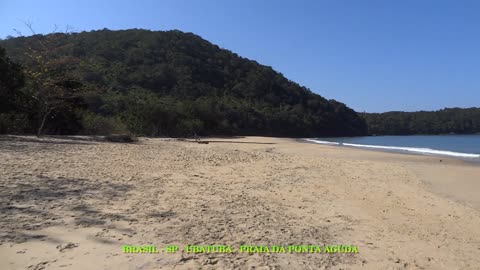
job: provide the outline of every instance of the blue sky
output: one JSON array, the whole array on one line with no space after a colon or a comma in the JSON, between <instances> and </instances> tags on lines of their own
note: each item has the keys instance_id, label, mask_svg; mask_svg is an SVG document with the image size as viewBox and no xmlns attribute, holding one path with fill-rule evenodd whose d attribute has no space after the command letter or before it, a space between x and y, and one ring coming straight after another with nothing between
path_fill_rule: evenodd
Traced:
<instances>
[{"instance_id":1,"label":"blue sky","mask_svg":"<svg viewBox=\"0 0 480 270\"><path fill-rule=\"evenodd\" d=\"M290 79L303 85L327 98L341 101L358 111L378 112L394 110L431 110L446 107L480 107L480 1L454 0L447 1L439 0L349 0L308 1L304 0L279 1L270 0L219 0L95 1L46 1L0 0L0 38L15 34L14 28L29 34L22 21L30 21L38 33L49 33L56 24L64 29L67 24L79 31L107 28L112 29L143 28L153 30L166 30L175 29L195 33L212 42L241 55L272 67Z\"/></svg>"}]
</instances>

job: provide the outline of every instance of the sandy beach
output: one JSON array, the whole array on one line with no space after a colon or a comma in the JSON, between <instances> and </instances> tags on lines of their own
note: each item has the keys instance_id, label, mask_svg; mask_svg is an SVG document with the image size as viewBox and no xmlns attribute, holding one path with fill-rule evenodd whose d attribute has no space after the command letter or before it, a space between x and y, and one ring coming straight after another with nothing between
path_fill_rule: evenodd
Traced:
<instances>
[{"instance_id":1,"label":"sandy beach","mask_svg":"<svg viewBox=\"0 0 480 270\"><path fill-rule=\"evenodd\" d=\"M86 137L64 138L46 138L2 136L0 140L0 269L308 269L480 269L480 166L453 159L379 152L312 144L292 139L253 137L208 139L208 144L170 139L142 139L136 144L97 142ZM243 245L262 246L323 245L346 245L358 247L358 253L237 252L237 248ZM124 254L122 245L153 245L159 248L178 245L179 251L168 253L163 250L156 254ZM185 250L186 245L228 245L235 249L232 253L192 253Z\"/></svg>"}]
</instances>

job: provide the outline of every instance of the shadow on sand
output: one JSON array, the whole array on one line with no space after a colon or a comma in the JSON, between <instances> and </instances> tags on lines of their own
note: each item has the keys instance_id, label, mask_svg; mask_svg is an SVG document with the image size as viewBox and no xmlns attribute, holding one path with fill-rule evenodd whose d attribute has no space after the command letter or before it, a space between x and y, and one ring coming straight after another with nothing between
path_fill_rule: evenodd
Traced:
<instances>
[{"instance_id":1,"label":"shadow on sand","mask_svg":"<svg viewBox=\"0 0 480 270\"><path fill-rule=\"evenodd\" d=\"M0 142L30 142L34 143L57 144L89 144L89 143L101 141L102 139L98 137L87 137L65 136L44 136L40 137L30 136L26 136L4 135L0 135Z\"/></svg>"},{"instance_id":2,"label":"shadow on sand","mask_svg":"<svg viewBox=\"0 0 480 270\"><path fill-rule=\"evenodd\" d=\"M34 176L27 180L5 179L0 185L0 242L23 242L31 240L50 240L41 235L33 233L33 231L51 226L65 224L64 218L69 217L73 218L74 225L83 227L104 225L107 221L124 220L130 220L126 215L107 213L100 208L107 202L124 198L133 187L132 185L112 183L105 181L93 181L86 179L60 178L53 178L41 176Z\"/></svg>"},{"instance_id":3,"label":"shadow on sand","mask_svg":"<svg viewBox=\"0 0 480 270\"><path fill-rule=\"evenodd\" d=\"M261 142L254 142L236 141L232 141L208 140L203 140L200 142L213 143L229 143L246 144L257 144L270 145L275 144L277 143Z\"/></svg>"}]
</instances>

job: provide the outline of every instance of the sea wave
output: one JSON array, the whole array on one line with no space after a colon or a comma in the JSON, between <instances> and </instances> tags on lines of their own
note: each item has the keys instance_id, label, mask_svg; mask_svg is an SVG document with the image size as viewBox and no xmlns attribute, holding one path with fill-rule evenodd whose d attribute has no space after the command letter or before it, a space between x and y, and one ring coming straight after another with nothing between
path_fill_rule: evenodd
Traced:
<instances>
[{"instance_id":1,"label":"sea wave","mask_svg":"<svg viewBox=\"0 0 480 270\"><path fill-rule=\"evenodd\" d=\"M338 145L341 143L336 142L324 141L313 139L305 139L303 140L319 144L325 144L334 145Z\"/></svg>"},{"instance_id":2,"label":"sea wave","mask_svg":"<svg viewBox=\"0 0 480 270\"><path fill-rule=\"evenodd\" d=\"M395 151L416 153L428 155L437 155L457 157L466 158L480 158L480 154L466 153L449 151L445 150L440 150L428 148L405 147L391 146L373 145L369 145L346 143L342 143L326 141L319 140L313 139L306 139L306 141L312 142L320 144L339 145L354 147L365 148L378 149Z\"/></svg>"},{"instance_id":3,"label":"sea wave","mask_svg":"<svg viewBox=\"0 0 480 270\"><path fill-rule=\"evenodd\" d=\"M370 148L390 150L402 151L418 153L423 154L427 154L438 155L449 156L469 158L480 158L480 155L478 154L465 153L449 151L443 150L439 150L427 148L404 147L389 146L369 145L343 143L343 145L348 146L366 148Z\"/></svg>"}]
</instances>

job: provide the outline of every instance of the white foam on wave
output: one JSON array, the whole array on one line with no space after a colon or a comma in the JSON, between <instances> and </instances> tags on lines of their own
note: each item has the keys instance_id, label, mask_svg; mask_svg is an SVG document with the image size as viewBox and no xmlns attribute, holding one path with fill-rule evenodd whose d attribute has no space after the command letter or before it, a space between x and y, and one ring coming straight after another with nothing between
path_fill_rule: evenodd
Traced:
<instances>
[{"instance_id":1,"label":"white foam on wave","mask_svg":"<svg viewBox=\"0 0 480 270\"><path fill-rule=\"evenodd\" d=\"M480 154L465 153L442 150L438 150L429 148L401 147L393 146L369 145L358 144L346 143L341 143L337 142L325 141L314 139L303 139L306 141L315 143L319 144L336 145L341 145L355 147L368 148L399 151L410 152L429 155L436 155L449 156L465 158L480 158Z\"/></svg>"},{"instance_id":2,"label":"white foam on wave","mask_svg":"<svg viewBox=\"0 0 480 270\"><path fill-rule=\"evenodd\" d=\"M371 145L354 144L348 143L343 143L342 145L355 147L379 149L392 150L411 152L423 154L428 154L439 155L459 157L468 158L480 158L480 154L476 154L456 152L443 150L439 150L427 148L404 147L389 146Z\"/></svg>"},{"instance_id":3,"label":"white foam on wave","mask_svg":"<svg viewBox=\"0 0 480 270\"><path fill-rule=\"evenodd\" d=\"M319 144L337 145L339 145L339 143L337 142L324 141L313 139L305 139L303 140Z\"/></svg>"}]
</instances>

